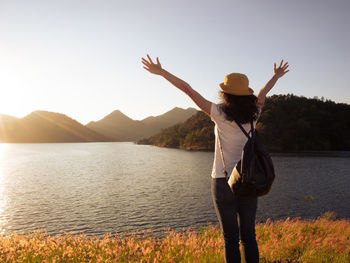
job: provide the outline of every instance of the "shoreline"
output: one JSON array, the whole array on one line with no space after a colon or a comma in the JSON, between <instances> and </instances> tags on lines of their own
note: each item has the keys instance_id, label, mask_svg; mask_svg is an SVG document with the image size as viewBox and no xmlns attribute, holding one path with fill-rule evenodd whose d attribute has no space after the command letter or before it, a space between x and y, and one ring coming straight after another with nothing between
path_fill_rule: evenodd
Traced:
<instances>
[{"instance_id":1,"label":"shoreline","mask_svg":"<svg viewBox=\"0 0 350 263\"><path fill-rule=\"evenodd\" d=\"M55 236L48 235L42 232L36 232L25 234L13 234L9 236L0 235L0 262L168 262L204 262L223 262L223 240L221 231L217 225L208 225L196 231L186 227L181 233L169 229L161 239L153 236L151 231L144 231L127 236L106 234L102 237L89 237L85 235L68 233ZM350 258L349 248L350 244L350 219L336 219L336 215L332 212L326 212L314 220L301 220L297 218L273 221L268 220L264 223L257 223L256 228L256 234L261 262L303 262L307 263L320 262L349 262Z\"/></svg>"},{"instance_id":2,"label":"shoreline","mask_svg":"<svg viewBox=\"0 0 350 263\"><path fill-rule=\"evenodd\" d=\"M127 237L133 235L137 235L145 233L151 233L155 237L161 237L165 233L171 231L178 233L185 231L191 230L196 232L201 231L201 229L210 226L219 227L219 221L214 222L208 221L201 225L197 225L182 227L175 228L167 227L159 228L158 230L146 229L139 230L131 229L123 232L119 232L93 233L85 233L81 231L63 231L60 233L55 234L51 234L47 233L45 229L40 228L30 231L10 231L7 233L0 233L0 238L2 238L14 235L31 235L35 233L44 233L49 236L53 237L67 234L74 235L84 235L88 237L93 237L100 238L104 236L109 235L121 237ZM293 217L289 217L289 216L277 219L273 219L269 217L264 220L256 221L256 225L262 225L272 223L282 223L286 221L310 222L314 222L322 219L326 219L332 221L341 221L345 220L350 222L350 217L340 217L333 211L327 211L320 214L322 215L311 217L303 217L299 216Z\"/></svg>"},{"instance_id":3,"label":"shoreline","mask_svg":"<svg viewBox=\"0 0 350 263\"><path fill-rule=\"evenodd\" d=\"M270 152L271 156L276 156L295 157L350 157L350 151L302 151L300 152Z\"/></svg>"},{"instance_id":4,"label":"shoreline","mask_svg":"<svg viewBox=\"0 0 350 263\"><path fill-rule=\"evenodd\" d=\"M328 151L303 151L287 152L269 151L270 155L272 156L276 156L297 157L350 157L350 151L332 151L326 150ZM145 145L163 148L174 149L197 152L213 152L213 150L212 149L200 148L196 147L192 148L188 147L187 148L177 147L169 147L157 145L147 144L143 144L135 142L134 143L134 144L139 145Z\"/></svg>"}]
</instances>

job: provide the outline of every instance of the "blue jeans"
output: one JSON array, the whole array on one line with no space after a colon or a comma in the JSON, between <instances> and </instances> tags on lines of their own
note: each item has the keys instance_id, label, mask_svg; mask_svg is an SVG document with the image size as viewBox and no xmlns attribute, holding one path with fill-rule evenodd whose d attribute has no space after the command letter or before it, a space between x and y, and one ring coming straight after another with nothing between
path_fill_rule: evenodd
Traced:
<instances>
[{"instance_id":1,"label":"blue jeans","mask_svg":"<svg viewBox=\"0 0 350 263\"><path fill-rule=\"evenodd\" d=\"M243 247L243 254L244 262L248 263L259 262L259 255L255 232L255 219L257 207L257 197L238 197L233 194L225 178L212 178L212 196L217 216L219 220L221 229L223 233L224 243L225 263L241 263L241 257L239 247L239 239Z\"/></svg>"}]
</instances>

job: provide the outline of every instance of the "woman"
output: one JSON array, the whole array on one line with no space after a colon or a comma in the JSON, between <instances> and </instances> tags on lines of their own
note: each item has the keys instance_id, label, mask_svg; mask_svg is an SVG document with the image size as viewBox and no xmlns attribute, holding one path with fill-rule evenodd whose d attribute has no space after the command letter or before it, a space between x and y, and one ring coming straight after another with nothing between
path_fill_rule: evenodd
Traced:
<instances>
[{"instance_id":1,"label":"woman","mask_svg":"<svg viewBox=\"0 0 350 263\"><path fill-rule=\"evenodd\" d=\"M255 125L260 115L267 94L273 87L278 79L288 72L288 62L283 64L283 59L280 63L278 69L274 62L274 75L260 91L257 97L253 94L253 90L248 87L249 83L248 79L244 74L236 73L232 73L226 76L223 83L220 84L220 93L222 100L222 104L216 104L209 101L202 97L199 93L192 89L190 85L163 69L157 57L157 63L153 63L152 59L147 55L148 60L144 58L141 59L145 69L154 74L161 75L171 83L190 97L200 109L208 115L215 124L215 153L212 174L212 197L224 239L225 262L234 262L241 263L241 258L239 248L239 239L243 247L243 252L244 262L259 262L259 255L255 232L255 219L257 207L257 197L237 197L231 191L226 180L224 168L225 166L227 174L231 174L235 164L239 161L243 147L247 139L235 122L241 123L245 130L250 131L250 123L253 119Z\"/></svg>"}]
</instances>

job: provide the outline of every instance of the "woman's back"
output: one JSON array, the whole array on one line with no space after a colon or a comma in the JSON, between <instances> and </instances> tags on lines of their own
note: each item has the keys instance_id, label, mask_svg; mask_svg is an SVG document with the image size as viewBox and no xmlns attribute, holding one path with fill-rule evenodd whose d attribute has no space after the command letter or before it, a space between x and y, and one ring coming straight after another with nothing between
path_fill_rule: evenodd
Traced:
<instances>
[{"instance_id":1,"label":"woman's back","mask_svg":"<svg viewBox=\"0 0 350 263\"><path fill-rule=\"evenodd\" d=\"M242 150L244 146L247 141L247 138L235 122L227 120L224 112L220 110L220 105L213 103L212 102L210 115L211 119L215 124L215 129L214 129L216 141L215 142L215 150L213 166L211 177L216 178L223 178L225 177L221 154L220 151L219 138L221 144L226 166L227 172L229 174L231 173L234 167L241 157ZM242 124L243 128L248 132L250 131L251 127L250 123L245 123L247 124ZM254 128L257 121L253 121Z\"/></svg>"}]
</instances>

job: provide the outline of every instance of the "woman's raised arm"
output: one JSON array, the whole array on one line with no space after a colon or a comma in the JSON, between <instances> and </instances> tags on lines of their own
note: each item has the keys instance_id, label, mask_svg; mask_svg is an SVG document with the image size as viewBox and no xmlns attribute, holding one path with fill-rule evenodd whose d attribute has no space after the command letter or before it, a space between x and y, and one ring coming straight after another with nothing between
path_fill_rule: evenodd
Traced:
<instances>
[{"instance_id":1,"label":"woman's raised arm","mask_svg":"<svg viewBox=\"0 0 350 263\"><path fill-rule=\"evenodd\" d=\"M187 83L179 78L170 73L164 69L162 67L159 61L158 57L156 58L157 62L156 64L154 63L153 62L149 55L147 55L148 60L144 58L142 58L142 63L144 64L144 68L151 73L154 74L163 76L163 77L176 87L188 95L195 103L200 109L208 115L210 115L211 102L207 100L203 97L196 91Z\"/></svg>"},{"instance_id":2,"label":"woman's raised arm","mask_svg":"<svg viewBox=\"0 0 350 263\"><path fill-rule=\"evenodd\" d=\"M258 95L258 102L260 105L264 105L267 93L272 89L279 78L280 78L290 70L287 70L289 66L287 62L283 64L283 60L282 59L278 68L276 68L276 63L274 63L274 74L273 76L260 91Z\"/></svg>"}]
</instances>

